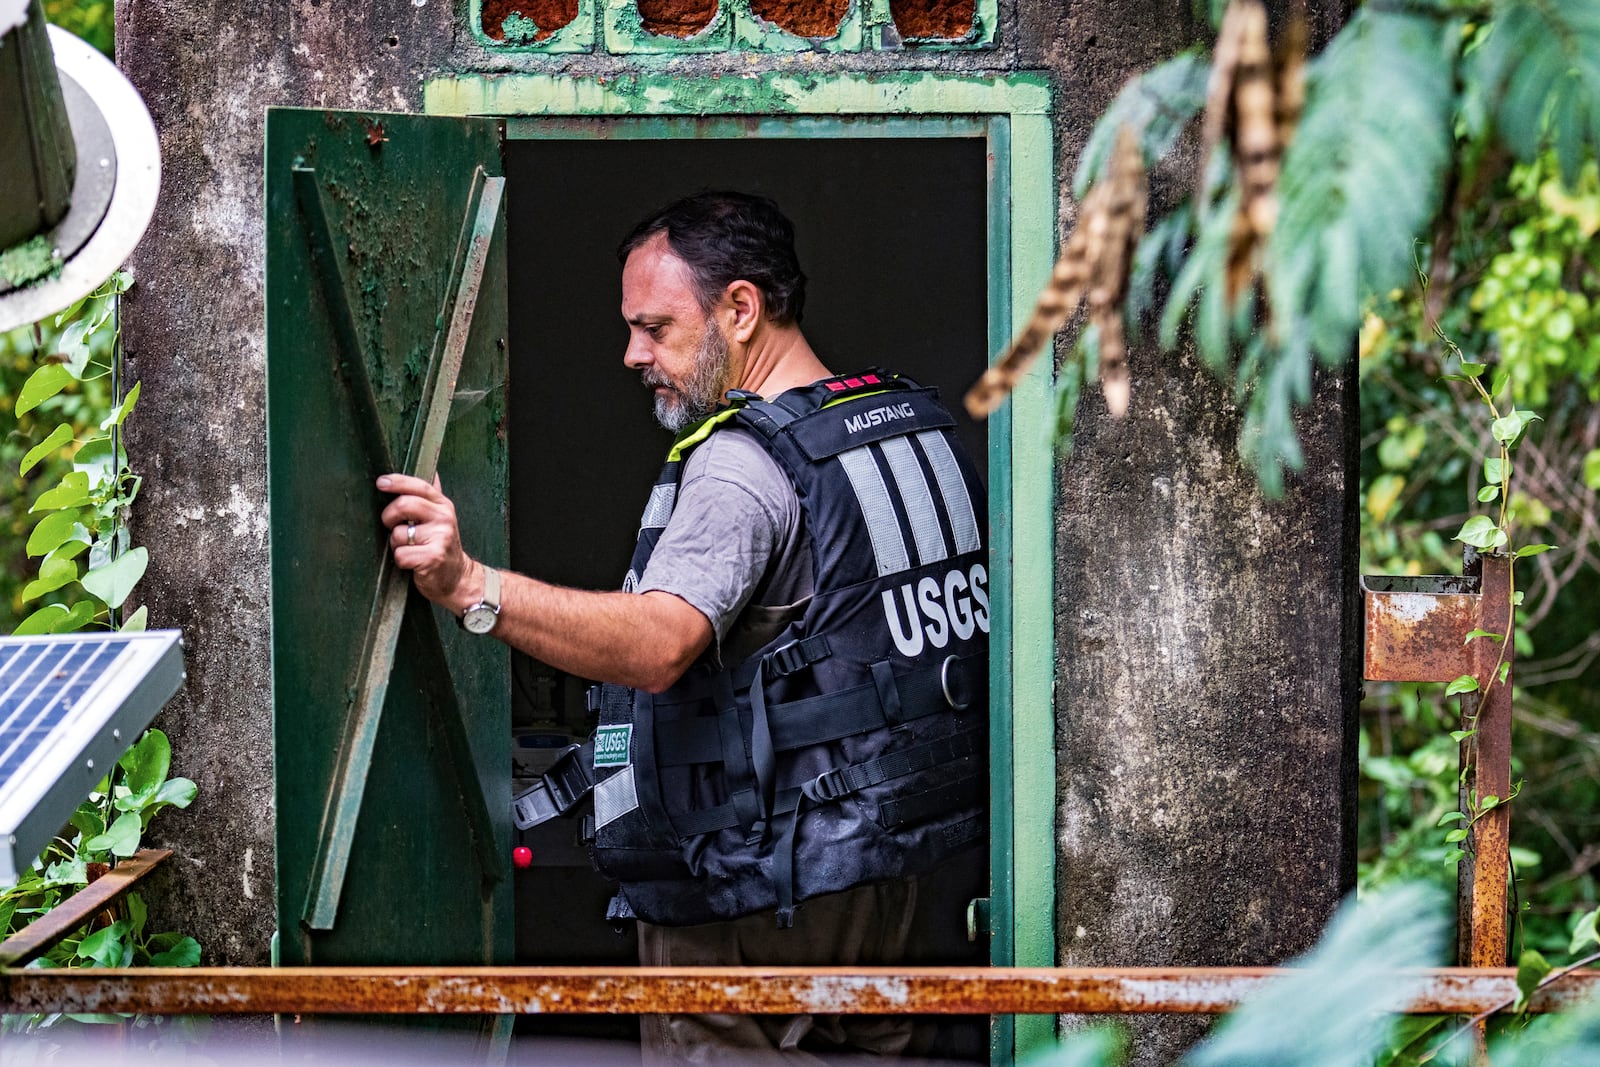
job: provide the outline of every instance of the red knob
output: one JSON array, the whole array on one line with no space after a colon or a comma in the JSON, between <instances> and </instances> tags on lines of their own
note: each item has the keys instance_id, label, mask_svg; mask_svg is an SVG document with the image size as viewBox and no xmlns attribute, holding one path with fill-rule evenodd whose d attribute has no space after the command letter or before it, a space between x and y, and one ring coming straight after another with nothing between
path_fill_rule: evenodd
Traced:
<instances>
[{"instance_id":1,"label":"red knob","mask_svg":"<svg viewBox=\"0 0 1600 1067\"><path fill-rule=\"evenodd\" d=\"M512 859L515 867L519 869L525 869L530 867L532 863L533 855L530 848L523 846L519 846L513 849Z\"/></svg>"}]
</instances>

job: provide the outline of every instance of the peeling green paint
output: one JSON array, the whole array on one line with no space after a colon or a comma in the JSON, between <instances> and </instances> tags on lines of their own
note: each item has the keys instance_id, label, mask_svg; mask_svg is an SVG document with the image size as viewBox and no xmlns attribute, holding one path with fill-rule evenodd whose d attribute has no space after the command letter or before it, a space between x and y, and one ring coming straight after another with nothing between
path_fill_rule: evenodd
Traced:
<instances>
[{"instance_id":1,"label":"peeling green paint","mask_svg":"<svg viewBox=\"0 0 1600 1067\"><path fill-rule=\"evenodd\" d=\"M988 114L1043 115L1049 113L1049 91L1044 76L1024 73L1001 77L922 71L838 75L776 72L755 78L736 75L677 76L658 73L633 73L612 77L575 77L541 73L467 74L432 79L424 85L424 107L427 113L453 115L585 115L589 116L738 114L759 115L935 114Z\"/></svg>"},{"instance_id":2,"label":"peeling green paint","mask_svg":"<svg viewBox=\"0 0 1600 1067\"><path fill-rule=\"evenodd\" d=\"M504 40L498 40L488 35L483 28L483 0L469 0L469 21L472 33L480 44L497 51L532 53L579 53L592 52L595 46L597 17L596 0L579 0L578 14L570 23L557 29L549 36L541 40L536 37L541 28L518 11L505 18L500 27Z\"/></svg>"}]
</instances>

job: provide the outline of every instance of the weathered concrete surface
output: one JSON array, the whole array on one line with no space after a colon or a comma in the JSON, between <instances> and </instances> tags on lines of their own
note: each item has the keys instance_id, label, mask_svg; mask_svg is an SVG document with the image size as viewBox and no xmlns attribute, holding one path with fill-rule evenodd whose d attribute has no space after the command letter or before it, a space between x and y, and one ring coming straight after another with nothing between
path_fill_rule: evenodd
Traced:
<instances>
[{"instance_id":1,"label":"weathered concrete surface","mask_svg":"<svg viewBox=\"0 0 1600 1067\"><path fill-rule=\"evenodd\" d=\"M1282 503L1263 502L1233 455L1237 421L1226 390L1189 359L1135 351L1133 413L1126 425L1104 425L1095 399L1086 403L1075 455L1062 465L1059 507L1060 962L1177 964L1275 962L1313 941L1349 871L1352 752L1340 745L1354 680L1353 598L1352 395L1335 379L1319 382L1317 411L1303 424L1309 472ZM190 686L162 721L175 742L176 770L200 782L200 799L188 814L168 816L160 836L177 850L157 918L198 934L210 963L262 963L272 928L271 728L264 420L262 109L271 104L417 110L425 78L455 71L535 70L593 77L645 67L688 74L913 69L974 71L1049 70L1054 82L1063 187L1094 118L1129 74L1208 34L1189 0L1024 0L1003 3L996 49L964 52L620 57L488 54L465 29L466 0L397 0L374 8L319 0L267 0L246 6L207 0L119 0L119 61L148 101L162 135L167 177L158 217L133 262L141 282L128 303L125 334L131 375L145 382L145 399L128 435L136 466L148 476L134 532L154 553L145 591L155 624L183 627L189 642ZM1142 1059L1160 1063L1189 1031L1154 1020L1140 1026ZM1323 34L1343 15L1340 2L1310 4Z\"/></svg>"},{"instance_id":2,"label":"weathered concrete surface","mask_svg":"<svg viewBox=\"0 0 1600 1067\"><path fill-rule=\"evenodd\" d=\"M1126 423L1112 423L1098 394L1081 403L1076 449L1061 466L1057 505L1057 960L1062 966L1259 965L1279 963L1309 948L1354 878L1355 701L1360 677L1356 569L1357 399L1353 374L1318 377L1313 409L1299 424L1307 465L1281 501L1265 500L1235 451L1241 417L1230 391L1188 353L1166 354L1149 345L1131 352L1132 406ZM1210 34L1186 0L1158 3L1101 0L1064 7L1023 5L1024 56L1057 72L1062 198L1091 123L1127 76ZM1136 1064L1170 1064L1210 1023L1203 1019L1152 1016L1129 1019ZM1344 17L1340 3L1312 3L1313 37L1325 40ZM1173 195L1178 176L1157 174L1152 215Z\"/></svg>"}]
</instances>

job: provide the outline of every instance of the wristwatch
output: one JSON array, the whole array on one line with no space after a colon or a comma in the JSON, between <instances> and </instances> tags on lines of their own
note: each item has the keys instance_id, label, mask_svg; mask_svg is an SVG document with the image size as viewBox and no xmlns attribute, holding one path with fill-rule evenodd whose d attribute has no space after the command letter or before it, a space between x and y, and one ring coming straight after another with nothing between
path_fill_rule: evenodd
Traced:
<instances>
[{"instance_id":1,"label":"wristwatch","mask_svg":"<svg viewBox=\"0 0 1600 1067\"><path fill-rule=\"evenodd\" d=\"M482 598L479 602L467 608L459 620L462 627L470 633L480 635L490 634L496 624L501 608L500 590L501 586L500 577L497 571L488 567L484 567L484 586Z\"/></svg>"}]
</instances>

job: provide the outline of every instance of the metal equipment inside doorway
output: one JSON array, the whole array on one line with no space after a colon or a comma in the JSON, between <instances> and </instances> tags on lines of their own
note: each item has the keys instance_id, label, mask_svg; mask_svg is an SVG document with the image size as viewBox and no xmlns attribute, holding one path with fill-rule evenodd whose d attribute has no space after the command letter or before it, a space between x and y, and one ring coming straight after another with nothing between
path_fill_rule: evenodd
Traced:
<instances>
[{"instance_id":1,"label":"metal equipment inside doorway","mask_svg":"<svg viewBox=\"0 0 1600 1067\"><path fill-rule=\"evenodd\" d=\"M808 283L803 328L826 364L839 373L879 364L938 387L952 408L986 364L989 338L988 151L983 137L852 136L827 138L735 136L737 126L697 138L607 137L630 121L597 119L584 123L586 136L509 138L503 153L508 195L509 383L504 424L510 461L511 567L579 588L616 588L627 568L639 512L671 439L649 416L649 395L620 360L625 346L616 245L640 217L673 198L706 188L735 188L773 197L793 221ZM534 866L515 875L517 962L554 965L634 962L634 938L614 932L603 919L610 889L591 869L574 821L556 820L523 833ZM587 683L520 656L513 661L514 759L518 778L540 773L554 754L592 728L583 698ZM967 904L988 894L988 856L980 849L948 876L928 880L919 908L913 964L982 964L989 961L987 938L968 941ZM987 1059L988 1035L981 1019L946 1018L937 1037L943 1054ZM549 1016L524 1025L599 1036L625 1036L637 1023L625 1018ZM987 431L961 414L961 433L974 456L987 454Z\"/></svg>"}]
</instances>

